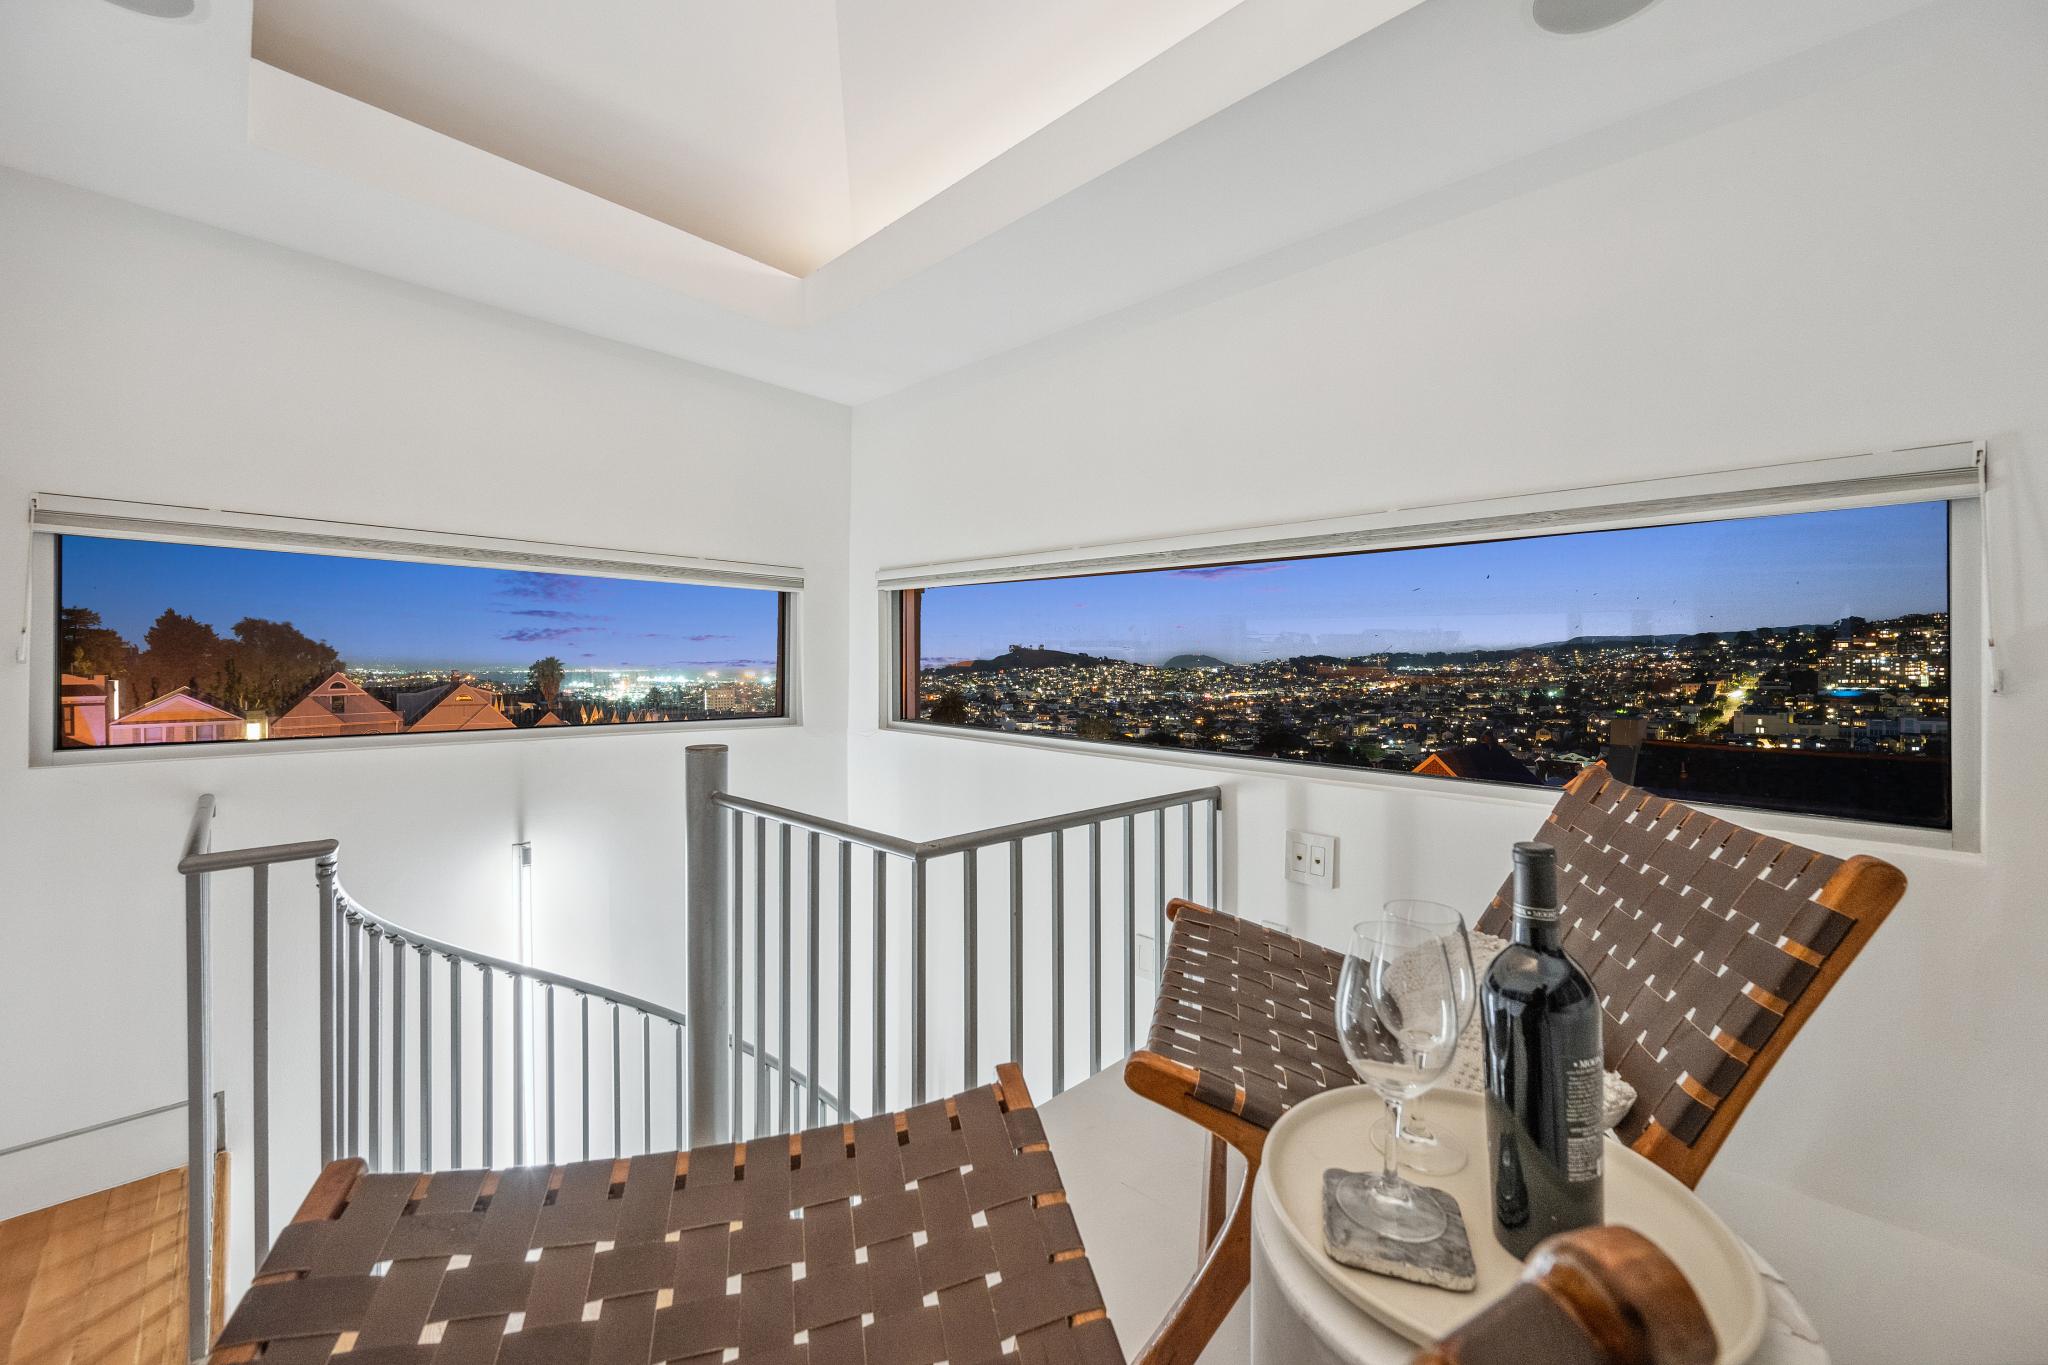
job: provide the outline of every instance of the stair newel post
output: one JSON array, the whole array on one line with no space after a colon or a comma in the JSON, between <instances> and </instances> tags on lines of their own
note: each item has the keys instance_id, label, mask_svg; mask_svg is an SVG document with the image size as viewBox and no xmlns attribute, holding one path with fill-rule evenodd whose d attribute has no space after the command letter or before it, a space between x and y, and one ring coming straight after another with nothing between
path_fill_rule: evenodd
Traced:
<instances>
[{"instance_id":1,"label":"stair newel post","mask_svg":"<svg viewBox=\"0 0 2048 1365\"><path fill-rule=\"evenodd\" d=\"M738 1047L738 1031L731 988L731 933L724 901L732 850L728 846L730 825L713 799L728 790L728 748L721 744L690 745L686 751L686 1024L689 1059L689 1129L691 1146L722 1142L730 1132L732 1095L728 1047Z\"/></svg>"},{"instance_id":2,"label":"stair newel post","mask_svg":"<svg viewBox=\"0 0 2048 1365\"><path fill-rule=\"evenodd\" d=\"M185 915L188 1173L186 1189L188 1357L202 1360L210 1348L210 1296L213 1131L210 989L211 985L209 876L204 870L185 873Z\"/></svg>"}]
</instances>

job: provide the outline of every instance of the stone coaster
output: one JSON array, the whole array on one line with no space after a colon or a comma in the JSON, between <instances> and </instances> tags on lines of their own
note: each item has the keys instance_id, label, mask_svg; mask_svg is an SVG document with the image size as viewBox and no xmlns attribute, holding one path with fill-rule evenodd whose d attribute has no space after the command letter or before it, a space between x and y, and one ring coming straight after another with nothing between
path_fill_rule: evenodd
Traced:
<instances>
[{"instance_id":1,"label":"stone coaster","mask_svg":"<svg viewBox=\"0 0 2048 1365\"><path fill-rule=\"evenodd\" d=\"M1324 1172L1323 1218L1325 1250L1332 1259L1351 1267L1465 1293L1476 1288L1476 1270L1467 1230L1456 1200L1448 1192L1423 1186L1418 1189L1442 1208L1447 1218L1446 1232L1430 1243L1410 1243L1388 1240L1357 1224L1342 1208L1335 1194L1340 1181L1353 1173L1332 1167Z\"/></svg>"}]
</instances>

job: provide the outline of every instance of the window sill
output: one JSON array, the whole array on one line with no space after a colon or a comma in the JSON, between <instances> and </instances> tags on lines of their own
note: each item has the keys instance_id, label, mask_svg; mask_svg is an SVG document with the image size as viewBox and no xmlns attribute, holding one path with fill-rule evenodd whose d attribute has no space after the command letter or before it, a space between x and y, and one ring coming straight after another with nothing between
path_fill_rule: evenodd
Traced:
<instances>
[{"instance_id":1,"label":"window sill","mask_svg":"<svg viewBox=\"0 0 2048 1365\"><path fill-rule=\"evenodd\" d=\"M1507 784L1197 751L1178 751L1044 735L1017 734L894 719L884 721L880 731L1016 747L1104 759L1153 764L1247 778L1308 782L1334 787L1404 793L1438 799L1520 806L1536 811L1547 810L1557 801L1558 789ZM1940 830L1750 808L1696 803L1699 809L1757 831L1798 842L1822 839L1853 845L1855 850L1879 853L1892 849L1978 854L1981 847L1961 829Z\"/></svg>"},{"instance_id":2,"label":"window sill","mask_svg":"<svg viewBox=\"0 0 2048 1365\"><path fill-rule=\"evenodd\" d=\"M530 729L427 733L253 741L117 746L61 749L39 742L32 748L30 767L54 769L114 764L253 758L257 755L386 751L411 747L540 743L627 736L719 735L767 729L801 728L802 721L794 715L710 721L643 722L638 724L550 727Z\"/></svg>"}]
</instances>

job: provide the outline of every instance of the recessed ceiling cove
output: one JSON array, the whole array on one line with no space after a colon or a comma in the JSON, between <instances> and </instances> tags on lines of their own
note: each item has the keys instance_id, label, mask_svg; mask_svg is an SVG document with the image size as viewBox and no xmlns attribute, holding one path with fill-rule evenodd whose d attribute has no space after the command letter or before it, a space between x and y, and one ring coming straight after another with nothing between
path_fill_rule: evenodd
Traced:
<instances>
[{"instance_id":1,"label":"recessed ceiling cove","mask_svg":"<svg viewBox=\"0 0 2048 1365\"><path fill-rule=\"evenodd\" d=\"M489 4L450 4L442 0L265 0L254 6L253 54L259 61L794 275L806 274L1077 107L1237 5L1240 0L1161 0L1108 6L1089 0L859 0L584 0L494 0Z\"/></svg>"}]
</instances>

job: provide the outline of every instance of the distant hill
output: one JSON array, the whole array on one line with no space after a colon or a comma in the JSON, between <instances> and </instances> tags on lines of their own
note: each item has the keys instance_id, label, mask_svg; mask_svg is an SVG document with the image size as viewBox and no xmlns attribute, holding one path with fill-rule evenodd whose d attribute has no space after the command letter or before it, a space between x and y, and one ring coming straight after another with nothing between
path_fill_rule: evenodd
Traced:
<instances>
[{"instance_id":1,"label":"distant hill","mask_svg":"<svg viewBox=\"0 0 2048 1365\"><path fill-rule=\"evenodd\" d=\"M1367 665L1394 668L1433 668L1447 665L1498 662L1515 656L1708 643L1740 633L1732 631L1627 635L1581 635L1562 640L1510 647L1441 651L1386 651L1360 655L1303 654L1259 663L1233 664L1209 654L1189 653L1170 657L1160 667L1167 669L1253 668L1284 664L1300 669ZM1042 647L1014 645L995 658L950 663L933 671L942 676L1023 669L1115 665L1131 666L1131 661ZM1759 630L1811 630L1812 626L1755 627Z\"/></svg>"},{"instance_id":2,"label":"distant hill","mask_svg":"<svg viewBox=\"0 0 2048 1365\"><path fill-rule=\"evenodd\" d=\"M942 674L979 673L1023 669L1074 666L1096 666L1124 663L1128 661L1040 647L1013 645L1002 654L992 658L967 661L947 665L937 671Z\"/></svg>"}]
</instances>

